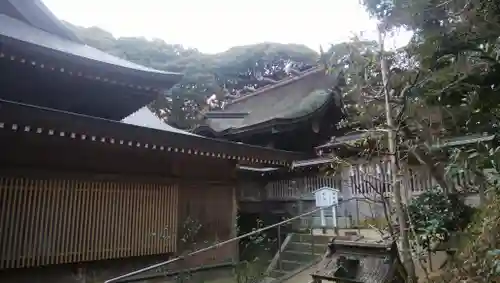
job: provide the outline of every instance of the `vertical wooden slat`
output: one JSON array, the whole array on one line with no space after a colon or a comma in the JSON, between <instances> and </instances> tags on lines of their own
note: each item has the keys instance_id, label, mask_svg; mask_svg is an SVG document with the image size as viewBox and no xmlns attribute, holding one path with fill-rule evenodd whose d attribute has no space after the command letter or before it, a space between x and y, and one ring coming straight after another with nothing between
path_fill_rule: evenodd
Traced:
<instances>
[{"instance_id":1,"label":"vertical wooden slat","mask_svg":"<svg viewBox=\"0 0 500 283\"><path fill-rule=\"evenodd\" d=\"M15 189L17 192L17 198L15 202L15 206L16 210L15 215L15 220L14 224L15 224L13 244L12 251L13 249L13 266L17 268L21 266L21 258L22 254L20 246L20 241L23 226L24 226L22 217L22 213L24 210L25 197L26 193L23 187L24 180L21 178L17 178L15 184Z\"/></svg>"},{"instance_id":2,"label":"vertical wooden slat","mask_svg":"<svg viewBox=\"0 0 500 283\"><path fill-rule=\"evenodd\" d=\"M126 187L124 187L121 183L117 183L117 188L119 195L119 203L118 212L117 216L119 220L118 224L118 228L117 230L119 234L119 244L118 246L119 250L118 257L121 257L120 258L125 256L126 238L126 234L124 230L125 225L127 220L125 211L127 198L126 197Z\"/></svg>"},{"instance_id":3,"label":"vertical wooden slat","mask_svg":"<svg viewBox=\"0 0 500 283\"><path fill-rule=\"evenodd\" d=\"M18 267L17 264L17 239L19 234L20 222L20 212L21 208L20 201L22 198L22 192L20 189L20 178L15 178L13 185L14 195L12 200L13 204L12 214L13 222L11 233L11 239L9 239L9 255L10 263L9 267L13 268Z\"/></svg>"},{"instance_id":4,"label":"vertical wooden slat","mask_svg":"<svg viewBox=\"0 0 500 283\"><path fill-rule=\"evenodd\" d=\"M118 229L117 224L119 218L117 217L116 212L117 207L119 199L118 199L115 187L115 183L112 182L108 184L109 190L109 197L108 202L110 206L109 218L108 237L111 239L108 246L107 258L114 258L117 251L116 247L119 240L117 230Z\"/></svg>"},{"instance_id":5,"label":"vertical wooden slat","mask_svg":"<svg viewBox=\"0 0 500 283\"><path fill-rule=\"evenodd\" d=\"M154 196L153 198L154 192L154 184L149 184L148 187L148 201L146 207L148 210L147 220L148 224L147 227L146 250L146 254L148 255L152 254L152 239L154 231L153 232L154 222L153 212L154 208Z\"/></svg>"},{"instance_id":6,"label":"vertical wooden slat","mask_svg":"<svg viewBox=\"0 0 500 283\"><path fill-rule=\"evenodd\" d=\"M85 251L87 247L86 236L87 222L86 219L87 210L89 205L88 202L89 196L88 187L78 180L75 185L75 186L81 190L81 199L80 208L77 212L77 217L79 225L78 226L79 235L78 240L80 244L76 246L75 252L79 255L77 257L77 261L80 262L84 261L85 257Z\"/></svg>"},{"instance_id":7,"label":"vertical wooden slat","mask_svg":"<svg viewBox=\"0 0 500 283\"><path fill-rule=\"evenodd\" d=\"M84 183L79 180L72 180L71 182L67 182L67 187L64 188L66 192L66 196L64 202L68 204L70 213L69 214L64 221L69 224L71 228L69 233L65 233L65 236L70 238L67 242L67 247L65 252L69 255L65 256L66 261L73 262L79 262L82 252L82 246L83 242L81 238L81 223L82 221L81 216L85 211L81 204L83 200L83 195Z\"/></svg>"},{"instance_id":8,"label":"vertical wooden slat","mask_svg":"<svg viewBox=\"0 0 500 283\"><path fill-rule=\"evenodd\" d=\"M8 193L9 191L7 183L7 179L3 177L0 177L0 202L1 206L0 223L0 268L3 269L6 265L6 255L4 245L6 243L7 233L7 225L8 213L9 211L7 207L9 198L8 197Z\"/></svg>"},{"instance_id":9,"label":"vertical wooden slat","mask_svg":"<svg viewBox=\"0 0 500 283\"><path fill-rule=\"evenodd\" d=\"M9 267L11 259L10 260L9 250L10 240L12 235L11 228L13 220L13 208L12 210L14 195L14 190L12 182L12 179L8 179L5 184L6 188L6 210L4 214L6 218L5 223L5 229L4 233L5 237L3 238L2 249L2 253L1 257L4 263L4 267L7 268Z\"/></svg>"},{"instance_id":10,"label":"vertical wooden slat","mask_svg":"<svg viewBox=\"0 0 500 283\"><path fill-rule=\"evenodd\" d=\"M51 263L54 264L62 263L60 256L60 240L64 235L64 231L68 231L68 227L62 223L62 214L60 209L61 203L62 194L65 190L67 180L60 180L56 183L56 187L54 189L54 201L52 221L52 227L51 242L52 244L50 252L51 254Z\"/></svg>"},{"instance_id":11,"label":"vertical wooden slat","mask_svg":"<svg viewBox=\"0 0 500 283\"><path fill-rule=\"evenodd\" d=\"M125 244L126 236L124 226L126 222L126 216L125 212L126 206L126 189L121 183L117 183L116 186L117 191L118 189L119 195L119 205L117 213L117 216L119 220L118 225L119 243L118 249L119 249L118 257L122 258L123 257L125 256L125 250L126 246Z\"/></svg>"},{"instance_id":12,"label":"vertical wooden slat","mask_svg":"<svg viewBox=\"0 0 500 283\"><path fill-rule=\"evenodd\" d=\"M138 200L137 192L135 184L130 184L130 207L131 209L129 214L130 220L129 228L130 238L130 246L129 244L130 249L129 253L132 257L136 252L137 241L136 243L137 236L136 233L137 229L136 226L137 220L137 206L136 204Z\"/></svg>"},{"instance_id":13,"label":"vertical wooden slat","mask_svg":"<svg viewBox=\"0 0 500 283\"><path fill-rule=\"evenodd\" d=\"M103 241L101 240L102 236L102 211L103 197L101 183L99 182L93 182L93 188L95 191L95 198L94 200L95 204L93 209L93 213L92 213L94 217L92 225L93 229L92 238L92 254L90 259L100 258L101 246Z\"/></svg>"},{"instance_id":14,"label":"vertical wooden slat","mask_svg":"<svg viewBox=\"0 0 500 283\"><path fill-rule=\"evenodd\" d=\"M109 254L109 258L118 258L120 250L119 251L120 239L119 225L120 217L118 212L121 201L119 191L117 187L117 183L113 181L110 185L112 195L111 193L112 212L111 216L113 220L113 224L110 228L110 234L114 240L111 244Z\"/></svg>"},{"instance_id":15,"label":"vertical wooden slat","mask_svg":"<svg viewBox=\"0 0 500 283\"><path fill-rule=\"evenodd\" d=\"M9 239L9 263L10 261L9 267L12 268L18 267L16 265L16 249L15 244L19 226L19 221L18 217L19 213L19 200L21 197L21 193L18 186L19 184L19 179L15 178L12 185L13 189L12 210L11 239Z\"/></svg>"},{"instance_id":16,"label":"vertical wooden slat","mask_svg":"<svg viewBox=\"0 0 500 283\"><path fill-rule=\"evenodd\" d=\"M159 219L160 224L161 222L162 235L165 235L165 239L159 241L164 243L160 243L159 251L164 252L167 246L169 246L171 240L170 237L173 227L169 226L167 228L166 220L165 222L165 217L166 213L168 213L164 206L163 206L165 198L166 190L164 184L160 185L160 194L159 201L160 199L159 214L160 212Z\"/></svg>"},{"instance_id":17,"label":"vertical wooden slat","mask_svg":"<svg viewBox=\"0 0 500 283\"><path fill-rule=\"evenodd\" d=\"M26 232L27 226L27 212L28 208L27 205L29 193L29 189L27 185L27 179L22 178L20 181L18 189L22 193L22 198L20 198L19 206L20 212L19 219L19 225L20 227L18 231L16 236L17 240L16 246L17 254L17 267L25 267L25 260L26 256L25 249L25 244L24 240Z\"/></svg>"},{"instance_id":18,"label":"vertical wooden slat","mask_svg":"<svg viewBox=\"0 0 500 283\"><path fill-rule=\"evenodd\" d=\"M93 247L93 236L95 233L95 229L94 225L95 219L95 209L97 197L93 182L86 183L88 190L88 202L85 213L86 223L85 230L86 244L86 248L84 256L84 261L90 261L92 257Z\"/></svg>"},{"instance_id":19,"label":"vertical wooden slat","mask_svg":"<svg viewBox=\"0 0 500 283\"><path fill-rule=\"evenodd\" d=\"M176 252L178 252L177 242L178 238L178 225L179 217L177 211L174 207L178 207L179 201L179 193L180 188L178 184L174 184L176 185L170 185L168 190L170 198L172 201L170 207L170 213L168 213L172 215L171 221L169 221L169 226L170 224L172 228L171 239L168 251L170 250ZM166 206L168 203L166 200L164 203Z\"/></svg>"},{"instance_id":20,"label":"vertical wooden slat","mask_svg":"<svg viewBox=\"0 0 500 283\"><path fill-rule=\"evenodd\" d=\"M159 251L159 242L161 241L161 237L162 233L164 233L162 226L162 224L159 217L159 209L160 205L159 204L160 201L161 185L156 183L155 190L154 207L154 222L158 224L156 233L156 237L152 240L154 240L153 245L153 251L156 253L160 252Z\"/></svg>"},{"instance_id":21,"label":"vertical wooden slat","mask_svg":"<svg viewBox=\"0 0 500 283\"><path fill-rule=\"evenodd\" d=\"M142 200L141 205L141 221L140 231L141 229L140 236L140 252L141 256L146 254L147 244L147 236L149 231L147 231L147 225L149 221L147 218L148 207L149 189L149 184L143 184L141 190L141 197Z\"/></svg>"},{"instance_id":22,"label":"vertical wooden slat","mask_svg":"<svg viewBox=\"0 0 500 283\"><path fill-rule=\"evenodd\" d=\"M150 184L145 184L143 187L143 198L142 205L141 205L143 213L142 214L142 231L141 236L142 234L141 249L141 254L143 255L147 254L147 239L149 236L149 232L150 232L147 228L150 220L148 216L149 206Z\"/></svg>"},{"instance_id":23,"label":"vertical wooden slat","mask_svg":"<svg viewBox=\"0 0 500 283\"><path fill-rule=\"evenodd\" d=\"M41 185L42 189L41 193L39 206L41 207L40 212L40 216L38 230L36 232L38 236L37 244L36 249L37 247L37 265L45 265L45 250L44 252L46 234L47 220L47 215L48 208L46 204L48 203L48 199L50 192L50 186L51 184L49 180L43 180Z\"/></svg>"},{"instance_id":24,"label":"vertical wooden slat","mask_svg":"<svg viewBox=\"0 0 500 283\"><path fill-rule=\"evenodd\" d=\"M94 211L95 204L96 200L96 196L95 191L93 187L93 182L86 183L87 191L87 204L85 208L84 216L85 222L84 230L85 238L85 247L83 257L83 261L89 261L91 257L91 253L93 248L92 243L93 238L92 237L92 233L95 232L93 227Z\"/></svg>"},{"instance_id":25,"label":"vertical wooden slat","mask_svg":"<svg viewBox=\"0 0 500 283\"><path fill-rule=\"evenodd\" d=\"M123 248L125 249L122 254L123 257L129 256L130 242L130 234L129 229L130 217L129 212L130 214L130 186L127 184L123 184L122 182L121 187L121 189L123 194L124 200L124 206L122 212L123 213L122 217L124 218L122 223L123 223L122 227L123 239L122 249Z\"/></svg>"},{"instance_id":26,"label":"vertical wooden slat","mask_svg":"<svg viewBox=\"0 0 500 283\"><path fill-rule=\"evenodd\" d=\"M33 215L32 210L32 206L34 194L33 180L27 179L25 183L26 195L26 200L24 206L25 213L24 226L24 233L22 242L23 248L23 261L21 267L26 267L30 266L31 256L31 231L30 232ZM1 191L0 193L1 196ZM1 190L1 186L0 189Z\"/></svg>"},{"instance_id":27,"label":"vertical wooden slat","mask_svg":"<svg viewBox=\"0 0 500 283\"><path fill-rule=\"evenodd\" d=\"M175 245L177 245L177 240L180 239L176 237L178 229L178 224L171 221L173 212L177 213L178 210L176 210L172 207L167 207L168 199L173 198L173 194L171 188L170 190L170 185L165 185L162 189L163 193L163 197L162 206L166 209L163 209L163 213L164 225L168 225L169 229L169 237L166 242L163 248L162 252L166 252L169 250L173 250L173 246L172 244L175 240ZM176 203L175 207L179 207L179 203ZM183 217L188 215L182 215ZM181 221L185 220L183 218ZM180 237L183 235L179 235Z\"/></svg>"},{"instance_id":28,"label":"vertical wooden slat","mask_svg":"<svg viewBox=\"0 0 500 283\"><path fill-rule=\"evenodd\" d=\"M126 256L130 256L132 253L132 232L131 228L132 228L133 219L131 214L133 213L132 208L132 185L127 183L123 185L127 188L126 194L127 192L126 210L125 208L124 212L126 216L126 225L124 226L126 229L125 233L126 235L126 240L125 247L127 248L126 252Z\"/></svg>"},{"instance_id":29,"label":"vertical wooden slat","mask_svg":"<svg viewBox=\"0 0 500 283\"><path fill-rule=\"evenodd\" d=\"M110 182L101 182L101 193L103 194L102 215L101 220L102 226L102 230L101 237L98 239L103 243L100 247L100 252L101 254L100 259L108 259L108 251L110 243L110 239L108 231L110 224L110 220L109 213L111 208L110 205L110 192L109 188Z\"/></svg>"},{"instance_id":30,"label":"vertical wooden slat","mask_svg":"<svg viewBox=\"0 0 500 283\"><path fill-rule=\"evenodd\" d=\"M116 258L118 255L119 249L118 251L119 242L118 223L120 218L117 213L117 209L119 205L120 201L118 192L116 189L116 183L110 183L110 204L112 209L110 215L112 225L110 225L109 230L108 229L111 240L108 253L108 258Z\"/></svg>"},{"instance_id":31,"label":"vertical wooden slat","mask_svg":"<svg viewBox=\"0 0 500 283\"><path fill-rule=\"evenodd\" d=\"M85 255L85 251L87 246L86 241L86 236L85 231L87 226L86 217L86 211L87 213L89 195L88 191L88 187L84 185L80 182L77 182L77 186L81 189L81 202L80 207L82 207L78 210L78 214L79 226L78 225L79 236L78 238L80 243L77 248L78 254L77 261L80 262L84 261Z\"/></svg>"},{"instance_id":32,"label":"vertical wooden slat","mask_svg":"<svg viewBox=\"0 0 500 283\"><path fill-rule=\"evenodd\" d=\"M144 199L146 190L144 184L137 184L138 194L138 215L137 236L137 254L141 255L143 254L144 242L144 236L145 232L144 229L145 219L144 215L145 207L145 203Z\"/></svg>"},{"instance_id":33,"label":"vertical wooden slat","mask_svg":"<svg viewBox=\"0 0 500 283\"><path fill-rule=\"evenodd\" d=\"M137 254L138 250L139 242L139 224L140 220L139 213L139 207L140 199L139 190L136 184L134 184L132 189L133 197L132 202L133 200L133 212L132 216L133 220L132 233L133 237L132 242L132 254Z\"/></svg>"},{"instance_id":34,"label":"vertical wooden slat","mask_svg":"<svg viewBox=\"0 0 500 283\"><path fill-rule=\"evenodd\" d=\"M39 201L41 192L40 187L40 181L35 179L32 183L33 196L32 203L32 215L31 222L29 228L29 256L30 254L29 266L36 266L36 247L38 231L37 230L38 219L40 211L39 210Z\"/></svg>"},{"instance_id":35,"label":"vertical wooden slat","mask_svg":"<svg viewBox=\"0 0 500 283\"><path fill-rule=\"evenodd\" d=\"M108 195L108 207L107 220L106 237L109 238L106 253L106 259L112 258L114 251L114 247L116 243L117 239L115 230L117 219L115 215L116 200L115 196L114 183L108 181L107 185Z\"/></svg>"},{"instance_id":36,"label":"vertical wooden slat","mask_svg":"<svg viewBox=\"0 0 500 283\"><path fill-rule=\"evenodd\" d=\"M145 221L144 212L144 207L145 201L144 203L145 189L145 185L143 184L136 184L137 188L138 198L138 208L137 212L138 216L137 231L137 254L141 255L143 254L143 250L144 244L143 246L144 234L144 225Z\"/></svg>"},{"instance_id":37,"label":"vertical wooden slat","mask_svg":"<svg viewBox=\"0 0 500 283\"><path fill-rule=\"evenodd\" d=\"M94 224L96 228L93 239L94 245L94 251L92 259L102 259L103 243L104 243L103 236L103 227L104 229L103 222L103 216L105 201L105 197L103 187L103 183L99 182L95 182L95 186L97 195L97 201L95 210L95 214L96 218Z\"/></svg>"},{"instance_id":38,"label":"vertical wooden slat","mask_svg":"<svg viewBox=\"0 0 500 283\"><path fill-rule=\"evenodd\" d=\"M99 202L97 205L97 226L99 231L96 235L95 239L96 243L96 250L97 254L93 258L100 259L104 259L104 250L108 240L104 237L105 233L105 223L106 225L105 216L108 208L106 206L107 202L107 198L106 183L104 182L96 182L98 190L99 198Z\"/></svg>"},{"instance_id":39,"label":"vertical wooden slat","mask_svg":"<svg viewBox=\"0 0 500 283\"><path fill-rule=\"evenodd\" d=\"M59 262L62 263L72 262L74 258L72 254L72 249L71 242L75 235L72 227L78 223L73 222L74 204L74 199L73 188L76 182L68 180L62 180L59 190L60 198L61 214L61 218L57 224L59 228L60 227L58 235L59 256Z\"/></svg>"},{"instance_id":40,"label":"vertical wooden slat","mask_svg":"<svg viewBox=\"0 0 500 283\"><path fill-rule=\"evenodd\" d=\"M126 184L128 196L126 197L128 198L127 205L129 209L126 210L127 218L128 219L126 227L127 229L127 245L126 243L127 251L127 256L132 256L134 249L134 240L135 238L133 233L134 229L133 229L135 221L135 204L134 206L135 194L134 185L133 185L129 183L127 184Z\"/></svg>"},{"instance_id":41,"label":"vertical wooden slat","mask_svg":"<svg viewBox=\"0 0 500 283\"><path fill-rule=\"evenodd\" d=\"M71 181L66 180L62 180L59 185L59 187L57 190L56 213L56 217L54 220L56 227L55 244L54 255L56 259L56 263L62 263L69 262L68 255L68 250L66 247L66 243L68 238L68 234L71 234L71 224L66 220L70 215L68 199L69 192L67 188L71 186Z\"/></svg>"},{"instance_id":42,"label":"vertical wooden slat","mask_svg":"<svg viewBox=\"0 0 500 283\"><path fill-rule=\"evenodd\" d=\"M55 222L56 214L55 208L56 206L56 199L59 192L59 188L61 185L61 180L57 179L52 181L50 193L49 205L48 214L48 219L49 219L47 227L47 237L46 241L47 245L45 249L46 253L46 260L47 264L52 264L56 263L55 259L57 259L53 253L55 243L56 233L60 224Z\"/></svg>"},{"instance_id":43,"label":"vertical wooden slat","mask_svg":"<svg viewBox=\"0 0 500 283\"><path fill-rule=\"evenodd\" d=\"M22 212L25 211L25 205L26 201L25 197L27 192L24 186L24 179L16 178L14 182L14 189L16 192L17 198L13 202L14 209L13 212L14 213L13 218L14 224L13 228L14 238L11 243L12 247L12 262L11 266L16 268L21 267L21 263L23 254L22 251L22 247L20 241L22 238L23 226L25 226L24 220L22 216Z\"/></svg>"},{"instance_id":44,"label":"vertical wooden slat","mask_svg":"<svg viewBox=\"0 0 500 283\"><path fill-rule=\"evenodd\" d=\"M157 190L158 184L154 183L155 184L151 184L151 188L150 209L150 226L149 235L148 254L155 254L156 252L156 242L158 235L158 223L156 217L156 208L157 198L154 196L157 196Z\"/></svg>"}]
</instances>

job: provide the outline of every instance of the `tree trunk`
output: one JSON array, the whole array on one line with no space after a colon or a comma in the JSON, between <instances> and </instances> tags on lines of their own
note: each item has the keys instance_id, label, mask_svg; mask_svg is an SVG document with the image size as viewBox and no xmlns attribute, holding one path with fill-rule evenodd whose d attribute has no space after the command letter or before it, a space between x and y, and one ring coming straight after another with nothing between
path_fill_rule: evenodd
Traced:
<instances>
[{"instance_id":1,"label":"tree trunk","mask_svg":"<svg viewBox=\"0 0 500 283\"><path fill-rule=\"evenodd\" d=\"M401 183L398 176L399 175L398 164L396 157L397 152L396 145L396 133L390 103L389 78L389 73L384 47L384 33L382 29L379 29L380 58L381 68L385 99L385 107L388 130L388 146L390 161L390 167L392 190L394 197L396 214L398 219L400 232L401 244L401 252L402 260L408 275L408 282L416 282L415 266L413 262L410 248L408 232L405 214L402 203L401 190Z\"/></svg>"}]
</instances>

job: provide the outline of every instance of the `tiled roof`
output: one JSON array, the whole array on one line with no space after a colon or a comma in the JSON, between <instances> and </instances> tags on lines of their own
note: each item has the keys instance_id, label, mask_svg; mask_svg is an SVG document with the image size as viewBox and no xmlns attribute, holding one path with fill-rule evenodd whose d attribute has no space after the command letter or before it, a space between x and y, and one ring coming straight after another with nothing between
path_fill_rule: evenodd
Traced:
<instances>
[{"instance_id":1,"label":"tiled roof","mask_svg":"<svg viewBox=\"0 0 500 283\"><path fill-rule=\"evenodd\" d=\"M20 41L55 51L61 52L70 55L86 59L109 64L124 68L164 75L171 75L180 76L176 73L165 72L142 66L119 58L108 54L92 47L75 42L66 39L34 27L21 21L8 16L4 14L0 14L0 36Z\"/></svg>"},{"instance_id":2,"label":"tiled roof","mask_svg":"<svg viewBox=\"0 0 500 283\"><path fill-rule=\"evenodd\" d=\"M318 270L311 275L329 278L343 279L335 275L339 267L338 263L339 257L344 257L358 260L359 262L354 274L353 278L350 278L351 282L374 283L384 283L392 276L393 266L397 261L391 251L389 242L381 241L372 241L361 239L354 241L342 241L334 242L335 250L333 253L327 255L318 266Z\"/></svg>"},{"instance_id":3,"label":"tiled roof","mask_svg":"<svg viewBox=\"0 0 500 283\"><path fill-rule=\"evenodd\" d=\"M325 70L321 68L313 68L296 77L286 79L268 87L257 90L256 92L234 100L225 107L224 111L233 113L244 112L249 114L241 118L214 118L206 120L206 125L215 132L236 131L265 123L272 120L279 121L287 121L305 116L312 113L330 101L332 97L331 92L328 90L333 87L335 79L331 76L327 75Z\"/></svg>"},{"instance_id":4,"label":"tiled roof","mask_svg":"<svg viewBox=\"0 0 500 283\"><path fill-rule=\"evenodd\" d=\"M146 106L141 108L137 111L122 120L122 122L127 124L149 128L186 135L202 137L191 133L175 128L162 121Z\"/></svg>"}]
</instances>

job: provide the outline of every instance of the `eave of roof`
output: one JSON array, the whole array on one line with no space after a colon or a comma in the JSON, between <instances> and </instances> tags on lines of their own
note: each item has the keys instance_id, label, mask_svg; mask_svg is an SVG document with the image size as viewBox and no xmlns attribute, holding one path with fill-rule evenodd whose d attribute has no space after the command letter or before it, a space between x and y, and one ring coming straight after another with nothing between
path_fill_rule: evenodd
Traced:
<instances>
[{"instance_id":1,"label":"eave of roof","mask_svg":"<svg viewBox=\"0 0 500 283\"><path fill-rule=\"evenodd\" d=\"M430 146L433 149L439 149L473 144L476 143L488 142L494 140L496 136L482 133L484 134L470 134L462 136L456 137L447 138L439 140ZM336 137L331 141L325 144L316 147L315 150L318 151L332 148L338 146L344 145L348 143L356 142L368 137L372 138L381 139L386 135L382 132L362 132L360 133L354 133L339 137Z\"/></svg>"},{"instance_id":2,"label":"eave of roof","mask_svg":"<svg viewBox=\"0 0 500 283\"><path fill-rule=\"evenodd\" d=\"M190 135L194 136L201 137L201 136L193 134L189 132L177 129L160 120L146 105L135 112L125 118L121 120L121 122L132 125L164 131Z\"/></svg>"},{"instance_id":3,"label":"eave of roof","mask_svg":"<svg viewBox=\"0 0 500 283\"><path fill-rule=\"evenodd\" d=\"M254 98L256 96L258 96L268 92L271 90L277 89L290 84L301 80L311 75L316 74L320 72L326 72L325 68L320 67L316 67L306 71L298 76L293 77L289 77L285 79L274 84L263 87L250 94L233 100L226 105L228 107L233 104L237 103Z\"/></svg>"},{"instance_id":4,"label":"eave of roof","mask_svg":"<svg viewBox=\"0 0 500 283\"><path fill-rule=\"evenodd\" d=\"M142 66L113 56L92 47L75 42L32 26L24 22L8 16L4 14L0 14L0 40L3 44L0 50L0 54L2 58L10 58L13 60L18 60L23 63L28 62L36 66L51 65L52 69L59 70L63 72L74 74L83 77L90 77L101 81L124 85L147 90L153 88L169 88L172 86L172 82L176 83L182 78L182 74L162 71ZM119 81L94 74L82 74L81 70L71 68L66 66L69 60L88 67L95 68L99 72L102 67L108 68L114 75L125 76L143 81L144 82L133 85L125 78ZM15 50L7 54L3 45L10 45L16 45L11 49L16 49L23 46L29 47L34 56L41 55L51 58L52 62L41 62L45 64L41 64L34 58L22 58L20 54L15 54Z\"/></svg>"},{"instance_id":5,"label":"eave of roof","mask_svg":"<svg viewBox=\"0 0 500 283\"><path fill-rule=\"evenodd\" d=\"M296 77L288 78L275 84L259 89L253 93L234 100L227 104L223 112L248 112L249 120L242 118L229 119L225 118L215 119L207 119L206 124L195 129L195 133L209 132L217 136L233 136L243 134L256 133L260 131L267 131L274 126L285 125L291 126L293 124L300 123L309 119L320 113L330 105L334 100L334 94L327 97L324 102L317 106L311 111L307 111L296 116L280 116L282 113L277 108L277 106L288 108L298 105L281 105L284 99L278 99L273 102L267 101L275 91L280 91L282 88L298 82L313 75L323 75L319 77L313 77L314 83L305 87L305 91L298 90L294 102L298 99L303 99L314 91L322 89L327 91L327 88L334 87L330 82L325 69L319 67L307 71ZM269 108L268 115L261 115L261 110ZM291 97L289 92L284 92L285 98ZM258 119L252 118L254 116L258 117ZM219 124L224 126L216 126ZM246 104L254 103L250 105Z\"/></svg>"},{"instance_id":6,"label":"eave of roof","mask_svg":"<svg viewBox=\"0 0 500 283\"><path fill-rule=\"evenodd\" d=\"M304 159L304 154L220 140L198 136L181 130L147 128L130 124L51 109L18 103L10 101L0 100L0 130L7 130L31 133L35 135L47 135L67 139L74 139L109 144L116 146L140 148L160 152L167 152L197 156L247 162L257 164L265 164L277 166L289 166L295 160Z\"/></svg>"},{"instance_id":7,"label":"eave of roof","mask_svg":"<svg viewBox=\"0 0 500 283\"><path fill-rule=\"evenodd\" d=\"M6 0L0 2L0 13L4 13L11 17L17 18L37 28L45 31L49 33L54 34L66 39L83 44L77 36L59 20L57 18L40 0Z\"/></svg>"}]
</instances>

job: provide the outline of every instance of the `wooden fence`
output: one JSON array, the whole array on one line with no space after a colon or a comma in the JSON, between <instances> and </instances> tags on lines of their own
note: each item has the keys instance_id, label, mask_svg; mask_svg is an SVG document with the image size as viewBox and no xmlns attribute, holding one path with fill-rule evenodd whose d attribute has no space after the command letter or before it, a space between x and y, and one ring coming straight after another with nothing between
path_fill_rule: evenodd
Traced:
<instances>
[{"instance_id":1,"label":"wooden fence","mask_svg":"<svg viewBox=\"0 0 500 283\"><path fill-rule=\"evenodd\" d=\"M301 198L306 200L313 199L312 192L324 186L339 188L345 197L360 197L384 193L391 193L390 177L389 165L387 161L379 161L369 163L355 165L349 168L346 168L336 175L332 176L315 176L282 180L272 182L268 183L264 189L265 195L259 189L254 186L240 186L240 200L260 200L264 199L271 200L295 200ZM404 197L410 197L419 194L428 188L436 185L429 171L423 166L417 167L406 167L400 171ZM466 173L462 173L448 181L455 187L467 187L473 185L472 176Z\"/></svg>"},{"instance_id":2,"label":"wooden fence","mask_svg":"<svg viewBox=\"0 0 500 283\"><path fill-rule=\"evenodd\" d=\"M77 180L44 180L21 178L0 177L0 269L38 266L56 264L170 253L176 252L178 189L176 185L165 184L126 183L107 181L100 182Z\"/></svg>"}]
</instances>

